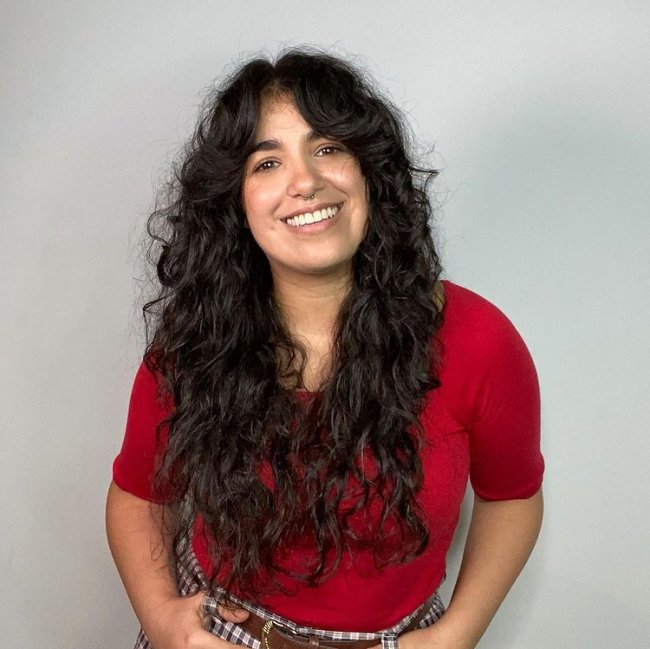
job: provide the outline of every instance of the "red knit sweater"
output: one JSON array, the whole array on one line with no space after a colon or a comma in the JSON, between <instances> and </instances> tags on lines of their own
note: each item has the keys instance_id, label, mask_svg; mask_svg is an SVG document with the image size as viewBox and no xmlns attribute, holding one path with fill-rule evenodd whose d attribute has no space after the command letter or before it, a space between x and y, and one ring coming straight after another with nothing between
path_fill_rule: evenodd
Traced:
<instances>
[{"instance_id":1,"label":"red knit sweater","mask_svg":"<svg viewBox=\"0 0 650 649\"><path fill-rule=\"evenodd\" d=\"M524 341L507 317L491 303L475 293L444 279L445 321L438 335L444 346L440 373L441 387L431 392L420 417L429 443L422 454L425 479L418 500L426 513L431 541L423 554L409 563L376 570L370 551L346 554L338 571L325 583L313 589L287 581L299 590L295 596L279 594L262 599L258 604L300 624L318 628L351 631L376 631L389 627L417 608L439 585L445 574L445 560L458 520L460 507L469 477L475 493L487 501L529 498L540 489L545 464L540 449L540 394L535 367ZM114 483L141 499L152 500L151 480L156 452L155 425L167 413L155 399L156 379L142 364L134 380L122 450L113 462ZM207 572L210 568L203 535L197 525L193 544L198 560ZM287 565L299 566L305 550L296 546L287 558Z\"/></svg>"}]
</instances>

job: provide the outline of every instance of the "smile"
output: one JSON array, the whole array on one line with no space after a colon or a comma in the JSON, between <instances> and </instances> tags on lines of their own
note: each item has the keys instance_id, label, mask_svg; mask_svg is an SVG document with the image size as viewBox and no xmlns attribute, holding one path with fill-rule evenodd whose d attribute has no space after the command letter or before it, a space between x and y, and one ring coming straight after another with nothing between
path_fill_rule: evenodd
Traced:
<instances>
[{"instance_id":1,"label":"smile","mask_svg":"<svg viewBox=\"0 0 650 649\"><path fill-rule=\"evenodd\" d=\"M341 204L324 208L311 212L305 212L299 215L293 216L282 220L292 227L301 227L307 225L316 223L333 218L339 211Z\"/></svg>"}]
</instances>

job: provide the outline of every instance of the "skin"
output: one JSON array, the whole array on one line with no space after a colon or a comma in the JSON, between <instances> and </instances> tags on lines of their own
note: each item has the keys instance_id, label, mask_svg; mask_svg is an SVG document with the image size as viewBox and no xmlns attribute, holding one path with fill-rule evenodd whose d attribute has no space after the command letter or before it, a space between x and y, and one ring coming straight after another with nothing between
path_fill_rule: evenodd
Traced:
<instances>
[{"instance_id":1,"label":"skin","mask_svg":"<svg viewBox=\"0 0 650 649\"><path fill-rule=\"evenodd\" d=\"M326 372L334 320L349 286L352 257L363 238L368 218L367 185L355 158L336 141L314 135L288 96L273 96L264 103L256 141L268 143L248 159L244 172L242 198L246 216L246 224L268 259L272 270L275 298L284 310L292 334L301 340L309 352L304 386L314 390ZM399 640L400 649L472 649L478 642L526 562L538 537L543 511L542 491L527 499L491 502L476 497L459 575L449 607L443 617L431 627L402 635ZM137 617L155 649L232 649L232 644L204 630L200 610L203 592L191 597L178 597L174 583L168 572L169 541L161 531L161 508L120 489L112 482L107 498L106 523L110 549ZM280 218L322 204L343 204L336 226L310 237L290 230ZM246 610L220 608L219 613L223 619L239 623L248 617ZM436 285L436 299L443 301L441 285Z\"/></svg>"},{"instance_id":2,"label":"skin","mask_svg":"<svg viewBox=\"0 0 650 649\"><path fill-rule=\"evenodd\" d=\"M242 186L242 202L246 216L246 224L269 261L276 289L282 289L287 282L305 288L326 282L345 286L349 280L351 260L364 236L368 217L368 206L366 182L355 157L339 142L314 133L288 97L280 95L263 101L256 141L260 149L251 155L246 163ZM314 235L304 235L305 230L284 224L283 218L298 211L307 212L320 205L341 205L335 226Z\"/></svg>"},{"instance_id":3,"label":"skin","mask_svg":"<svg viewBox=\"0 0 650 649\"><path fill-rule=\"evenodd\" d=\"M443 617L430 627L404 634L399 639L399 649L473 649L477 645L511 587L523 568L538 538L543 515L543 497L541 489L531 498L502 501L486 501L475 495L473 510L459 575L448 607ZM379 644L371 649L381 649Z\"/></svg>"},{"instance_id":4,"label":"skin","mask_svg":"<svg viewBox=\"0 0 650 649\"><path fill-rule=\"evenodd\" d=\"M441 619L429 628L404 634L399 639L399 649L473 649L477 644L527 560L538 536L543 514L543 499L541 490L529 499L489 502L476 497L459 575L449 606ZM200 609L203 592L191 597L177 597L175 586L167 570L168 544L160 532L161 508L122 490L112 482L107 499L106 524L110 548L134 610L145 632L156 649L232 649L232 644L203 630ZM237 623L249 616L245 610L219 608L221 618Z\"/></svg>"},{"instance_id":5,"label":"skin","mask_svg":"<svg viewBox=\"0 0 650 649\"><path fill-rule=\"evenodd\" d=\"M314 133L287 95L270 96L263 102L256 142L265 142L264 148L251 155L245 167L242 190L242 202L246 215L246 225L269 261L273 277L275 299L283 310L292 334L304 344L308 352L305 385L306 389L317 389L320 378L327 372L333 325L341 303L349 288L352 258L364 237L368 219L368 199L366 182L355 157L339 142ZM326 231L310 234L283 223L281 219L298 211L310 211L320 205L340 205L340 210Z\"/></svg>"},{"instance_id":6,"label":"skin","mask_svg":"<svg viewBox=\"0 0 650 649\"><path fill-rule=\"evenodd\" d=\"M179 597L173 580L167 568L169 556L169 541L161 532L162 507L136 497L111 483L108 494L106 509L106 525L109 544L113 557L135 613L154 649L233 649L233 645L203 629L200 611L203 592L191 597ZM230 611L222 607L219 614L228 621L241 622L249 615L243 610Z\"/></svg>"},{"instance_id":7,"label":"skin","mask_svg":"<svg viewBox=\"0 0 650 649\"><path fill-rule=\"evenodd\" d=\"M246 215L246 225L267 257L272 270L275 296L285 312L292 334L302 340L308 351L306 388L315 386L325 366L331 345L330 336L333 321L349 286L351 260L364 236L368 215L367 185L354 156L337 142L313 133L288 97L274 96L264 103L257 135L257 142L266 142L265 149L252 154L245 167L242 186L242 200ZM203 629L200 611L203 592L191 597L179 597L167 567L170 554L169 541L161 531L162 508L140 499L112 483L107 497L106 524L110 549L132 605L142 627L156 649L232 649L232 645ZM297 211L311 210L320 204L341 206L337 222L326 231L308 236L292 230L280 219ZM220 607L219 614L226 620L239 623L249 616L245 610Z\"/></svg>"}]
</instances>

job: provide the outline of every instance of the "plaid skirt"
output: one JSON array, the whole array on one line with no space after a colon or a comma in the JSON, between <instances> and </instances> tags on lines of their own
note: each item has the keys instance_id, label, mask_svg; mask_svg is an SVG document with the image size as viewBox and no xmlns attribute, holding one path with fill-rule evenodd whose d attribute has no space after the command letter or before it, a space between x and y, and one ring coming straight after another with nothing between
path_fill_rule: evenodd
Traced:
<instances>
[{"instance_id":1,"label":"plaid skirt","mask_svg":"<svg viewBox=\"0 0 650 649\"><path fill-rule=\"evenodd\" d=\"M398 623L387 629L372 633L360 632L348 632L325 630L297 625L292 621L230 595L229 599L237 603L243 608L266 620L271 620L291 629L295 633L302 635L313 635L323 639L325 645L329 641L352 640L377 640L377 644L381 644L383 649L397 649L397 638L409 625L418 613L418 609L401 619ZM261 649L261 642L235 623L219 618L217 597L207 594L202 603L203 612L207 618L206 630L233 644L242 645L251 649ZM177 550L176 579L179 592L182 596L190 596L207 588L207 581L192 549L191 544L188 540ZM429 606L425 615L418 624L418 628L425 628L435 623L445 613L445 607L436 590L429 602ZM141 628L134 649L154 649Z\"/></svg>"}]
</instances>

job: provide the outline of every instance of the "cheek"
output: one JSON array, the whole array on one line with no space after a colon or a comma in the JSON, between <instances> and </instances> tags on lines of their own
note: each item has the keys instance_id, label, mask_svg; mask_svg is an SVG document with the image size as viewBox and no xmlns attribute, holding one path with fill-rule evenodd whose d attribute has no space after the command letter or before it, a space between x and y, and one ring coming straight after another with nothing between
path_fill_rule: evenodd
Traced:
<instances>
[{"instance_id":1,"label":"cheek","mask_svg":"<svg viewBox=\"0 0 650 649\"><path fill-rule=\"evenodd\" d=\"M350 164L338 169L336 173L331 175L328 180L336 187L343 191L354 204L357 209L362 209L367 210L368 202L368 189L365 177L361 174L359 169L353 165Z\"/></svg>"},{"instance_id":2,"label":"cheek","mask_svg":"<svg viewBox=\"0 0 650 649\"><path fill-rule=\"evenodd\" d=\"M242 192L242 206L248 220L251 221L261 216L266 212L273 209L274 197L271 187L267 187L263 183L256 182L245 185Z\"/></svg>"},{"instance_id":3,"label":"cheek","mask_svg":"<svg viewBox=\"0 0 650 649\"><path fill-rule=\"evenodd\" d=\"M366 182L358 164L354 161L348 160L338 169L339 182L346 185L351 192L358 192L363 188L365 188Z\"/></svg>"},{"instance_id":4,"label":"cheek","mask_svg":"<svg viewBox=\"0 0 650 649\"><path fill-rule=\"evenodd\" d=\"M363 209L367 215L369 207L369 188L365 178L359 173L356 177L350 180L350 187L349 192L351 196L354 196L356 202L360 209Z\"/></svg>"},{"instance_id":5,"label":"cheek","mask_svg":"<svg viewBox=\"0 0 650 649\"><path fill-rule=\"evenodd\" d=\"M359 169L358 165L354 165L354 168L347 168L346 181L349 194L355 197L359 204L367 204L368 200L368 188L366 180Z\"/></svg>"}]
</instances>

